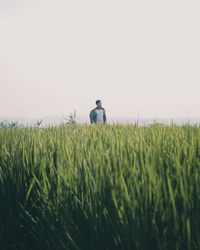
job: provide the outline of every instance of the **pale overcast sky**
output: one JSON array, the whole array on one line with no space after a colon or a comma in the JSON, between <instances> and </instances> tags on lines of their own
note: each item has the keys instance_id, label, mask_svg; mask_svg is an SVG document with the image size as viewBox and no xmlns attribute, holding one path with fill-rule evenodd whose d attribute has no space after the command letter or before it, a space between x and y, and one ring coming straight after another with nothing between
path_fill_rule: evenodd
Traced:
<instances>
[{"instance_id":1,"label":"pale overcast sky","mask_svg":"<svg viewBox=\"0 0 200 250\"><path fill-rule=\"evenodd\" d=\"M89 0L0 0L0 116L17 116L38 117L61 114L68 114L76 109L78 114L88 114L90 109L94 107L95 100L101 98L109 116L150 117L166 117L171 118L177 116L200 117L200 1L168 0L139 0L135 1L121 0Z\"/></svg>"}]
</instances>

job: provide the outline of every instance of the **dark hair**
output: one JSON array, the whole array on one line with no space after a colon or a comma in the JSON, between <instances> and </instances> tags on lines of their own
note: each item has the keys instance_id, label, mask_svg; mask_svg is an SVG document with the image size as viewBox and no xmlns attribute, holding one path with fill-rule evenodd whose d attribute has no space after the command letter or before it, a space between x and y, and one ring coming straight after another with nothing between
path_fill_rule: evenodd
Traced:
<instances>
[{"instance_id":1,"label":"dark hair","mask_svg":"<svg viewBox=\"0 0 200 250\"><path fill-rule=\"evenodd\" d=\"M101 100L97 100L96 103L96 105L101 102Z\"/></svg>"}]
</instances>

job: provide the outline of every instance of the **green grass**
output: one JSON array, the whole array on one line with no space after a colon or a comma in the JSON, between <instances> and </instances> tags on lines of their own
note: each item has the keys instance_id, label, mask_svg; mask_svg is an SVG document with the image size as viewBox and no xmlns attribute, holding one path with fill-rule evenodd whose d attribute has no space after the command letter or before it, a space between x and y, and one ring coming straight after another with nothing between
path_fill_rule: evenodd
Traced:
<instances>
[{"instance_id":1,"label":"green grass","mask_svg":"<svg viewBox=\"0 0 200 250\"><path fill-rule=\"evenodd\" d=\"M63 126L52 128L0 129L0 250L15 249L26 250L59 250L63 249L100 250L184 250L200 249L200 126L162 126L140 127L131 125L79 126Z\"/></svg>"}]
</instances>

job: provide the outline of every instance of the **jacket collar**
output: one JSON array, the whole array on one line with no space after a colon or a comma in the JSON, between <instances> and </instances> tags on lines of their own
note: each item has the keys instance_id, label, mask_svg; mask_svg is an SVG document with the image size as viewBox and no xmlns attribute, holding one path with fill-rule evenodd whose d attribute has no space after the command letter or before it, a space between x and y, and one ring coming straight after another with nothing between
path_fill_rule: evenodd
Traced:
<instances>
[{"instance_id":1,"label":"jacket collar","mask_svg":"<svg viewBox=\"0 0 200 250\"><path fill-rule=\"evenodd\" d=\"M104 108L102 107L100 108L104 110ZM98 109L98 107L94 108L97 109Z\"/></svg>"}]
</instances>

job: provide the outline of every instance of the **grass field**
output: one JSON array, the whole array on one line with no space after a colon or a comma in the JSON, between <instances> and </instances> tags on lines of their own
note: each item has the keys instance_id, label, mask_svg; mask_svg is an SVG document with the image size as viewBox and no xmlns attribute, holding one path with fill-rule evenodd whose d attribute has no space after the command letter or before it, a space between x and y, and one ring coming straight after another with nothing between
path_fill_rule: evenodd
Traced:
<instances>
[{"instance_id":1,"label":"grass field","mask_svg":"<svg viewBox=\"0 0 200 250\"><path fill-rule=\"evenodd\" d=\"M76 249L83 250L182 250L200 249L200 126L158 126L140 127L132 125L78 126L14 129L0 129L0 250L16 249L25 250L72 250Z\"/></svg>"}]
</instances>

